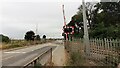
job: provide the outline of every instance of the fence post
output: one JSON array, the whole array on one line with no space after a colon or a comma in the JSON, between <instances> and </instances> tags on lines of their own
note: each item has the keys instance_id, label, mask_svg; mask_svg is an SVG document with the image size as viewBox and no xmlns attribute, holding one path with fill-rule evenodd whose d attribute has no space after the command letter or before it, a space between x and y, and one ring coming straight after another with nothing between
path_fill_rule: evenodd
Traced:
<instances>
[{"instance_id":1,"label":"fence post","mask_svg":"<svg viewBox=\"0 0 120 68\"><path fill-rule=\"evenodd\" d=\"M94 43L94 39L91 39L91 58L93 58L93 49Z\"/></svg>"},{"instance_id":2,"label":"fence post","mask_svg":"<svg viewBox=\"0 0 120 68\"><path fill-rule=\"evenodd\" d=\"M36 59L34 62L34 66L36 66Z\"/></svg>"},{"instance_id":3,"label":"fence post","mask_svg":"<svg viewBox=\"0 0 120 68\"><path fill-rule=\"evenodd\" d=\"M102 42L101 47L102 51L101 56L101 59L103 55L104 57L104 39L102 39L101 42ZM102 63L103 63L103 62L102 61Z\"/></svg>"},{"instance_id":4,"label":"fence post","mask_svg":"<svg viewBox=\"0 0 120 68\"><path fill-rule=\"evenodd\" d=\"M95 55L95 51L96 43L96 39L95 37L93 44L94 44L93 49L93 57ZM95 57L95 59L96 59L96 58Z\"/></svg>"},{"instance_id":5,"label":"fence post","mask_svg":"<svg viewBox=\"0 0 120 68\"><path fill-rule=\"evenodd\" d=\"M95 55L97 52L96 53L97 48L97 39L95 37ZM94 58L97 60L97 57Z\"/></svg>"},{"instance_id":6,"label":"fence post","mask_svg":"<svg viewBox=\"0 0 120 68\"><path fill-rule=\"evenodd\" d=\"M113 54L112 49L112 42L113 44L112 39L109 39L109 48L110 58L111 56L110 61L114 62L113 61L113 57L112 52ZM113 66L113 63L110 64Z\"/></svg>"},{"instance_id":7,"label":"fence post","mask_svg":"<svg viewBox=\"0 0 120 68\"><path fill-rule=\"evenodd\" d=\"M107 43L106 41L107 45L106 51L107 49L106 53L107 51L107 64L109 64L109 59L111 58L108 58L109 56L109 39L107 39Z\"/></svg>"},{"instance_id":8,"label":"fence post","mask_svg":"<svg viewBox=\"0 0 120 68\"><path fill-rule=\"evenodd\" d=\"M107 41L105 37L104 40L104 52L105 56L108 56L107 55L106 51L107 47L107 43L106 45ZM105 62L107 65L107 57L106 57L105 58Z\"/></svg>"},{"instance_id":9,"label":"fence post","mask_svg":"<svg viewBox=\"0 0 120 68\"><path fill-rule=\"evenodd\" d=\"M91 54L92 46L92 39L89 39L90 49L89 58L91 58Z\"/></svg>"},{"instance_id":10,"label":"fence post","mask_svg":"<svg viewBox=\"0 0 120 68\"><path fill-rule=\"evenodd\" d=\"M116 55L117 53L116 60L117 58L116 63L117 64L119 64L119 58L120 60L119 55L119 50L118 52L119 45L119 41L116 39L115 43L116 41L116 48L115 46L116 50Z\"/></svg>"},{"instance_id":11,"label":"fence post","mask_svg":"<svg viewBox=\"0 0 120 68\"><path fill-rule=\"evenodd\" d=\"M52 47L50 50L51 54L50 59L50 65L52 62Z\"/></svg>"},{"instance_id":12,"label":"fence post","mask_svg":"<svg viewBox=\"0 0 120 68\"><path fill-rule=\"evenodd\" d=\"M115 50L116 43L114 39L111 41L113 42L112 51L114 53L113 56L115 58L116 51ZM117 62L114 60L113 58L113 62ZM115 64L114 65L115 67Z\"/></svg>"},{"instance_id":13,"label":"fence post","mask_svg":"<svg viewBox=\"0 0 120 68\"><path fill-rule=\"evenodd\" d=\"M119 43L118 46L118 64L120 67L120 40L119 38L118 43Z\"/></svg>"},{"instance_id":14,"label":"fence post","mask_svg":"<svg viewBox=\"0 0 120 68\"><path fill-rule=\"evenodd\" d=\"M101 46L101 39L99 37L99 45L98 49L99 55L99 60L100 62L101 54L101 48L100 50Z\"/></svg>"},{"instance_id":15,"label":"fence post","mask_svg":"<svg viewBox=\"0 0 120 68\"><path fill-rule=\"evenodd\" d=\"M96 56L97 62L99 60L98 57L98 37L96 40L96 55L97 57Z\"/></svg>"}]
</instances>

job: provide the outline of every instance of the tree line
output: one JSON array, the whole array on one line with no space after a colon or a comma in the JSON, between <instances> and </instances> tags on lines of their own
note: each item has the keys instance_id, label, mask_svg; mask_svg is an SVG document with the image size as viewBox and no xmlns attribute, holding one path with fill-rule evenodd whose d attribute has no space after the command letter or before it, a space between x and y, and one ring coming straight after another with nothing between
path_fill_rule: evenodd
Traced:
<instances>
[{"instance_id":1,"label":"tree line","mask_svg":"<svg viewBox=\"0 0 120 68\"><path fill-rule=\"evenodd\" d=\"M89 37L92 38L114 38L112 39L120 38L120 1L116 2L105 2L93 3L87 2L86 4L86 8L85 6L86 10L87 20L88 25ZM72 17L70 22L66 25L69 26L73 26L75 27L73 37L77 38L79 37L83 38L84 33L83 24L83 16L82 9L82 5L79 5L81 6L77 9L80 10Z\"/></svg>"},{"instance_id":2,"label":"tree line","mask_svg":"<svg viewBox=\"0 0 120 68\"><path fill-rule=\"evenodd\" d=\"M36 34L32 31L27 31L29 32L26 32L24 39L28 41L32 41L36 40L40 41L41 39L39 35L34 35ZM43 39L46 39L46 35L43 35Z\"/></svg>"},{"instance_id":3,"label":"tree line","mask_svg":"<svg viewBox=\"0 0 120 68\"><path fill-rule=\"evenodd\" d=\"M27 31L24 37L24 40L29 41L40 41L41 40L40 35L34 35L36 34L32 31L28 31L28 33ZM2 34L0 34L0 42L2 42L9 43L11 40L9 37ZM42 39L43 37L44 41L46 39L46 35L43 35Z\"/></svg>"}]
</instances>

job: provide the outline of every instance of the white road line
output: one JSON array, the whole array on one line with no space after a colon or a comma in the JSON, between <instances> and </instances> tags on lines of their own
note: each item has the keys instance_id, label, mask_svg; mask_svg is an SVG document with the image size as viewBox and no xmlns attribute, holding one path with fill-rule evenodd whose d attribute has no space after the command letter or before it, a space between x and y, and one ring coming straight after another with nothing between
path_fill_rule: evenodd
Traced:
<instances>
[{"instance_id":1,"label":"white road line","mask_svg":"<svg viewBox=\"0 0 120 68\"><path fill-rule=\"evenodd\" d=\"M3 52L6 53L27 53L25 52Z\"/></svg>"},{"instance_id":2,"label":"white road line","mask_svg":"<svg viewBox=\"0 0 120 68\"><path fill-rule=\"evenodd\" d=\"M3 59L1 60L5 60L13 57L15 56L11 56Z\"/></svg>"},{"instance_id":3,"label":"white road line","mask_svg":"<svg viewBox=\"0 0 120 68\"><path fill-rule=\"evenodd\" d=\"M3 52L7 54L10 53L8 54L17 53L27 53L25 52ZM2 58L2 60L5 60L13 57L15 56L10 56L6 58Z\"/></svg>"},{"instance_id":4,"label":"white road line","mask_svg":"<svg viewBox=\"0 0 120 68\"><path fill-rule=\"evenodd\" d=\"M34 51L36 50L31 50Z\"/></svg>"},{"instance_id":5,"label":"white road line","mask_svg":"<svg viewBox=\"0 0 120 68\"><path fill-rule=\"evenodd\" d=\"M57 50L59 46L57 44L56 48L52 51L52 53L56 52L54 51Z\"/></svg>"}]
</instances>

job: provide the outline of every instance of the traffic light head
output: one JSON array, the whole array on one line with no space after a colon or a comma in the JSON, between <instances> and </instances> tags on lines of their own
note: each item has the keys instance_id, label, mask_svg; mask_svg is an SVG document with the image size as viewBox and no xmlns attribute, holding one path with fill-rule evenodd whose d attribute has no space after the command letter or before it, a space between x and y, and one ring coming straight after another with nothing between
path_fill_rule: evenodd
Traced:
<instances>
[{"instance_id":1,"label":"traffic light head","mask_svg":"<svg viewBox=\"0 0 120 68\"><path fill-rule=\"evenodd\" d=\"M74 32L74 27L69 27L71 26L67 27L63 29L64 33L69 34L73 34Z\"/></svg>"},{"instance_id":2,"label":"traffic light head","mask_svg":"<svg viewBox=\"0 0 120 68\"><path fill-rule=\"evenodd\" d=\"M64 28L64 32L67 33L68 33L72 32L72 28Z\"/></svg>"}]
</instances>

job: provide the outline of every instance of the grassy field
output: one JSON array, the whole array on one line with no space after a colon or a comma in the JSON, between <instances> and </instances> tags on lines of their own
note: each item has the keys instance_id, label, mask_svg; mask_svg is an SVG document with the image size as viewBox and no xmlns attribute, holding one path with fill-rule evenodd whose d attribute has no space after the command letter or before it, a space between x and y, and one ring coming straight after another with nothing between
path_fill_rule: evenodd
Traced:
<instances>
[{"instance_id":1,"label":"grassy field","mask_svg":"<svg viewBox=\"0 0 120 68\"><path fill-rule=\"evenodd\" d=\"M19 40L12 40L8 43L3 43L5 42L1 43L0 44L0 50L8 49L20 47L29 46L40 44L48 42L51 42L53 40L49 40L43 41L44 40L38 41L31 41Z\"/></svg>"}]
</instances>

